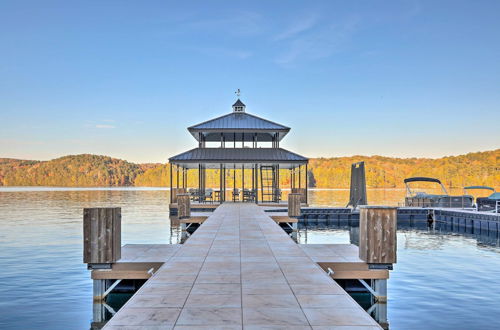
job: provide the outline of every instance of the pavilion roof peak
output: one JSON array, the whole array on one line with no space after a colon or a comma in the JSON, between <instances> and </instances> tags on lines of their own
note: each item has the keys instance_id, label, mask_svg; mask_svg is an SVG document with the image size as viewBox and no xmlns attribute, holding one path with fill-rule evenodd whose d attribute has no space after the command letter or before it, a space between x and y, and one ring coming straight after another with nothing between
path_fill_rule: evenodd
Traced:
<instances>
[{"instance_id":1,"label":"pavilion roof peak","mask_svg":"<svg viewBox=\"0 0 500 330\"><path fill-rule=\"evenodd\" d=\"M259 134L258 141L272 141L267 137L271 136L276 137L280 140L289 132L290 128L275 122L248 113L244 111L245 107L244 103L239 99L233 105L233 111L229 113L203 122L192 126L188 127L188 131L199 141L201 134L205 137L206 141L220 141L222 134L244 134L243 139L251 139L247 141L252 141L252 134Z\"/></svg>"}]
</instances>

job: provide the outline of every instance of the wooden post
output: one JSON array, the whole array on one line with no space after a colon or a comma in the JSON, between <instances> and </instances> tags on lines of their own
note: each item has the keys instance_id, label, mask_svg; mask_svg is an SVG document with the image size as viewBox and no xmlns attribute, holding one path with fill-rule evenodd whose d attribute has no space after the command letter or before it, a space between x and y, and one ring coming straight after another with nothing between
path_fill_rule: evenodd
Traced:
<instances>
[{"instance_id":1,"label":"wooden post","mask_svg":"<svg viewBox=\"0 0 500 330\"><path fill-rule=\"evenodd\" d=\"M171 188L171 203L177 203L178 188Z\"/></svg>"},{"instance_id":2,"label":"wooden post","mask_svg":"<svg viewBox=\"0 0 500 330\"><path fill-rule=\"evenodd\" d=\"M305 181L304 198L304 203L307 204L308 204L308 183L309 185L308 178L308 165L306 162L305 169Z\"/></svg>"},{"instance_id":3,"label":"wooden post","mask_svg":"<svg viewBox=\"0 0 500 330\"><path fill-rule=\"evenodd\" d=\"M177 203L178 201L178 195L180 194L184 194L188 191L184 188L172 188L171 193L171 197L172 203Z\"/></svg>"},{"instance_id":4,"label":"wooden post","mask_svg":"<svg viewBox=\"0 0 500 330\"><path fill-rule=\"evenodd\" d=\"M301 214L301 194L297 193L290 193L288 196L288 216L291 217L299 217Z\"/></svg>"},{"instance_id":5,"label":"wooden post","mask_svg":"<svg viewBox=\"0 0 500 330\"><path fill-rule=\"evenodd\" d=\"M121 208L85 208L83 212L84 249L83 254L83 262L89 264L109 264L114 263L121 258Z\"/></svg>"},{"instance_id":6,"label":"wooden post","mask_svg":"<svg viewBox=\"0 0 500 330\"><path fill-rule=\"evenodd\" d=\"M179 194L177 195L178 209L178 218L180 219L185 218L189 218L190 216L190 195L188 194L182 193L184 194Z\"/></svg>"},{"instance_id":7,"label":"wooden post","mask_svg":"<svg viewBox=\"0 0 500 330\"><path fill-rule=\"evenodd\" d=\"M171 162L169 165L169 169L170 185L170 203L173 203L172 194L172 189L173 187L172 180L173 174L172 176L172 171L173 167Z\"/></svg>"},{"instance_id":8,"label":"wooden post","mask_svg":"<svg viewBox=\"0 0 500 330\"><path fill-rule=\"evenodd\" d=\"M397 227L397 207L375 206L360 206L360 220L359 229L360 233L359 244L359 258L370 264L391 264L396 263L397 239L396 233Z\"/></svg>"}]
</instances>

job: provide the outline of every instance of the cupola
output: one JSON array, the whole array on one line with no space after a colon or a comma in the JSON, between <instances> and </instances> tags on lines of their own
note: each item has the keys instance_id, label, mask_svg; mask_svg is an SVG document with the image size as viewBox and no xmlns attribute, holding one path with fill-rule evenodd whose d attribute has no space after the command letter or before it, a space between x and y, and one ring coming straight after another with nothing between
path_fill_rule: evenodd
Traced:
<instances>
[{"instance_id":1,"label":"cupola","mask_svg":"<svg viewBox=\"0 0 500 330\"><path fill-rule=\"evenodd\" d=\"M246 106L245 105L239 98L233 105L232 108L233 108L233 112L238 113L244 113L245 111Z\"/></svg>"}]
</instances>

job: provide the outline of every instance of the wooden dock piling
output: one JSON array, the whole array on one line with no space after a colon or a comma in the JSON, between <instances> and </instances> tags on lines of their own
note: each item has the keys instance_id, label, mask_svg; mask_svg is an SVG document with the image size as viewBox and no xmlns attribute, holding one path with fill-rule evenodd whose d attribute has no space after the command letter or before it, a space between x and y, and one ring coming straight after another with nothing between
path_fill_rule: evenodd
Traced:
<instances>
[{"instance_id":1,"label":"wooden dock piling","mask_svg":"<svg viewBox=\"0 0 500 330\"><path fill-rule=\"evenodd\" d=\"M85 208L83 214L83 222L84 242L83 259L84 263L98 265L112 264L121 258L121 208Z\"/></svg>"},{"instance_id":2,"label":"wooden dock piling","mask_svg":"<svg viewBox=\"0 0 500 330\"><path fill-rule=\"evenodd\" d=\"M360 206L360 221L359 258L370 264L391 264L396 263L397 258L396 254L397 248L396 244L397 242L396 232L397 226L397 207L375 206Z\"/></svg>"},{"instance_id":3,"label":"wooden dock piling","mask_svg":"<svg viewBox=\"0 0 500 330\"><path fill-rule=\"evenodd\" d=\"M307 203L307 189L305 188L292 188L291 191L291 193L298 194L302 195L300 199L301 203Z\"/></svg>"},{"instance_id":4,"label":"wooden dock piling","mask_svg":"<svg viewBox=\"0 0 500 330\"><path fill-rule=\"evenodd\" d=\"M190 195L188 194L182 193L184 194L177 194L178 211L178 215L179 219L188 218L189 218L191 213L190 204Z\"/></svg>"},{"instance_id":5,"label":"wooden dock piling","mask_svg":"<svg viewBox=\"0 0 500 330\"><path fill-rule=\"evenodd\" d=\"M302 194L298 193L290 193L288 196L288 216L291 217L299 217L301 213L301 204Z\"/></svg>"},{"instance_id":6,"label":"wooden dock piling","mask_svg":"<svg viewBox=\"0 0 500 330\"><path fill-rule=\"evenodd\" d=\"M172 188L170 192L171 194L171 203L177 203L178 201L178 195L181 194L185 194L187 192L185 188Z\"/></svg>"}]
</instances>

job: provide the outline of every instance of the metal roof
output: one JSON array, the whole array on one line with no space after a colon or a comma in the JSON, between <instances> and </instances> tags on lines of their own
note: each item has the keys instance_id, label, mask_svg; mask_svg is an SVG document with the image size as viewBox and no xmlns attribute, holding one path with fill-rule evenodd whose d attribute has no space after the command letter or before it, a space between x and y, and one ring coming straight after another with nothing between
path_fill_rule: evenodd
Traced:
<instances>
[{"instance_id":1,"label":"metal roof","mask_svg":"<svg viewBox=\"0 0 500 330\"><path fill-rule=\"evenodd\" d=\"M201 133L205 137L205 141L220 141L220 134L245 133L255 133L260 135L258 139L260 141L271 141L272 137L277 134L278 140L282 140L285 135L289 132L290 128L280 124L243 112L234 112L188 127L188 130L195 139L199 141ZM252 141L252 135L248 134L242 137L247 141Z\"/></svg>"},{"instance_id":2,"label":"metal roof","mask_svg":"<svg viewBox=\"0 0 500 330\"><path fill-rule=\"evenodd\" d=\"M275 132L278 131L289 131L290 128L280 124L259 117L248 113L229 113L229 114L218 117L187 128L190 131L196 131L200 132L217 130L226 131L230 130L237 131L262 131L262 130Z\"/></svg>"},{"instance_id":3,"label":"metal roof","mask_svg":"<svg viewBox=\"0 0 500 330\"><path fill-rule=\"evenodd\" d=\"M308 162L307 158L284 149L280 148L195 148L170 158L169 161L174 164L185 165L185 167L193 167L186 164L222 164L220 163L229 164L243 163L252 164L291 164L290 168L300 164L304 164Z\"/></svg>"}]
</instances>

